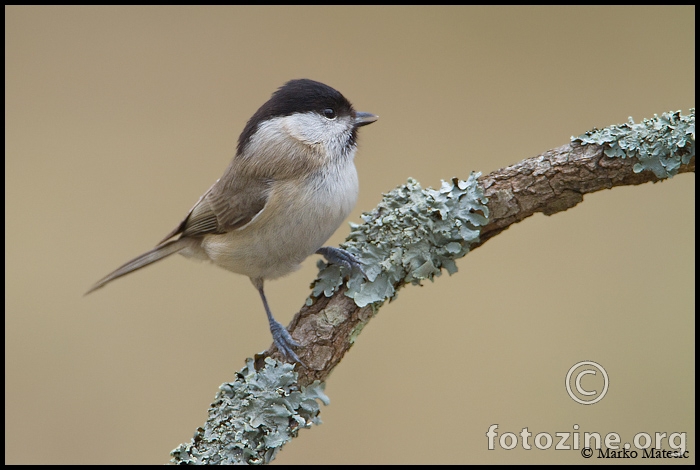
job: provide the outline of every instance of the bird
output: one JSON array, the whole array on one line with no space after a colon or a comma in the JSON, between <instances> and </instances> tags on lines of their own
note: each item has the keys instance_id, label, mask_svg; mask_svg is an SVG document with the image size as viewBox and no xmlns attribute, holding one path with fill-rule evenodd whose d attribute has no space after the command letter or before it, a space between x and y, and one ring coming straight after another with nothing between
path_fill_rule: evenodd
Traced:
<instances>
[{"instance_id":1,"label":"bird","mask_svg":"<svg viewBox=\"0 0 700 470\"><path fill-rule=\"evenodd\" d=\"M359 188L354 159L357 149L357 130L376 121L379 116L366 112L358 112L339 91L320 82L309 79L293 79L278 88L248 121L239 137L236 152L223 174L199 199L179 225L151 250L129 261L98 281L87 291L86 295L123 276L176 253L186 257L210 262L229 271L247 276L260 295L274 343L286 359L303 364L294 350L300 346L273 316L264 292L264 282L284 276L298 269L305 259L315 253L324 256L328 262L363 271L362 263L346 250L323 245L348 216L356 204Z\"/></svg>"}]
</instances>

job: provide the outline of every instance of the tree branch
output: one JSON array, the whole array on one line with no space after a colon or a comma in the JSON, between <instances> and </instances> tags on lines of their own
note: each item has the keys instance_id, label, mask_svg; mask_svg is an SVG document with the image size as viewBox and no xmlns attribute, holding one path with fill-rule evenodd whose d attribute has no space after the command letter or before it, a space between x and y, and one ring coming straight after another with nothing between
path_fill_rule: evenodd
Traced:
<instances>
[{"instance_id":1,"label":"tree branch","mask_svg":"<svg viewBox=\"0 0 700 470\"><path fill-rule=\"evenodd\" d=\"M174 463L265 463L273 460L277 451L303 427L310 427L318 418L319 408L316 400L328 401L321 389L326 379L352 345L362 329L386 300L393 300L402 286L439 276L443 267L451 274L457 270L454 260L463 256L516 223L538 212L551 215L581 203L585 194L615 187L656 182L679 173L695 173L694 108L688 117L672 112L638 124L632 122L586 133L568 144L483 176L473 174L465 181L454 179L437 190L423 190L414 179L385 195L382 201L372 212L363 214L364 224L355 226L343 246L365 264L366 279L359 273L347 273L340 267L319 262L321 269L311 295L288 327L291 335L303 346L296 351L306 366L297 365L294 372L274 346L248 363L235 382L222 385L204 428L199 428L191 444L182 444L172 452Z\"/></svg>"},{"instance_id":2,"label":"tree branch","mask_svg":"<svg viewBox=\"0 0 700 470\"><path fill-rule=\"evenodd\" d=\"M665 178L660 178L650 171L636 173L632 170L636 162L636 158L609 158L604 155L605 146L593 144L583 146L573 142L506 168L497 170L481 178L480 183L485 187L485 194L489 199L488 206L492 214L488 225L484 227L481 233L481 244L509 227L538 212L550 215L566 210L582 202L583 195L619 186L628 186L660 181ZM693 157L687 165L683 165L679 173L695 172L694 152Z\"/></svg>"}]
</instances>

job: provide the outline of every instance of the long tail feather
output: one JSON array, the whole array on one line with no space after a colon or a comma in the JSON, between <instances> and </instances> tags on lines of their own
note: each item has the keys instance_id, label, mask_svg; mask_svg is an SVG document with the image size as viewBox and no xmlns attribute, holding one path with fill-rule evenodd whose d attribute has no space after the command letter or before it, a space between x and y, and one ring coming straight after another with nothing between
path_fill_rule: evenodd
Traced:
<instances>
[{"instance_id":1,"label":"long tail feather","mask_svg":"<svg viewBox=\"0 0 700 470\"><path fill-rule=\"evenodd\" d=\"M100 280L88 290L85 294L86 295L102 287L108 283L118 278L173 254L187 247L188 244L186 239L177 239L159 246L145 253L126 263Z\"/></svg>"}]
</instances>

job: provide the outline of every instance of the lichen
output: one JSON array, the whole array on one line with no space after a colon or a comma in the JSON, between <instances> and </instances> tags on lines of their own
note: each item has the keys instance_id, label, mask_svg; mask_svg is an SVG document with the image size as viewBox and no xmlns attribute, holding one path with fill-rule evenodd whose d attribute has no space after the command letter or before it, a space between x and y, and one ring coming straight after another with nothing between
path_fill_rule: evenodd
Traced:
<instances>
[{"instance_id":1,"label":"lichen","mask_svg":"<svg viewBox=\"0 0 700 470\"><path fill-rule=\"evenodd\" d=\"M307 387L299 387L294 365L278 362L268 357L263 368L256 372L252 359L247 359L247 365L237 374L236 381L222 384L209 410L209 417L203 428L198 428L190 444L182 444L171 452L171 462L181 464L257 464L271 462L280 448L298 434L298 430L320 424L318 399L328 406L329 400L323 391L324 385L317 381Z\"/></svg>"},{"instance_id":2,"label":"lichen","mask_svg":"<svg viewBox=\"0 0 700 470\"><path fill-rule=\"evenodd\" d=\"M656 115L651 119L645 119L640 123L636 124L630 116L626 124L609 126L603 129L593 129L580 136L571 138L572 142L579 142L583 145L590 144L601 145L605 147L604 154L612 158L637 158L638 162L632 167L635 174L647 170L651 171L659 178L666 178L673 177L678 171L681 164L688 164L690 160L695 154L694 108L691 107L689 116L683 116L680 111L664 113L660 116Z\"/></svg>"},{"instance_id":3,"label":"lichen","mask_svg":"<svg viewBox=\"0 0 700 470\"><path fill-rule=\"evenodd\" d=\"M440 275L443 268L451 275L457 271L455 260L467 254L472 244L479 241L480 229L488 223L488 210L483 190L476 182L481 173L472 173L466 181L455 178L448 182L443 181L440 189L422 189L418 182L411 178L405 183L385 195L374 211L362 214L363 224L351 224L351 233L341 246L352 254L363 264L366 277L358 272L348 273L344 267L319 262L320 273L313 286L312 297L329 296L342 284L344 275L350 275L346 295L354 300L360 308L370 304L377 305L395 297L398 288L407 283L417 284Z\"/></svg>"}]
</instances>

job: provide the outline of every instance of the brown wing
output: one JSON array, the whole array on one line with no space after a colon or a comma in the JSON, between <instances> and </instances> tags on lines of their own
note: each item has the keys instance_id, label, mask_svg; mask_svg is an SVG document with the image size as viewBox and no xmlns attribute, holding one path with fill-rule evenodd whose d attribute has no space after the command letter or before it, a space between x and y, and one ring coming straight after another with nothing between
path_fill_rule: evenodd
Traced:
<instances>
[{"instance_id":1,"label":"brown wing","mask_svg":"<svg viewBox=\"0 0 700 470\"><path fill-rule=\"evenodd\" d=\"M272 180L247 178L244 185L240 182L241 178L233 178L228 180L228 184L221 184L219 180L204 194L190 211L188 215L161 243L179 234L183 237L194 237L212 233L221 234L240 228L252 220L265 206Z\"/></svg>"}]
</instances>

